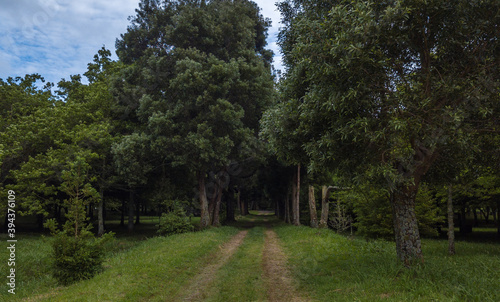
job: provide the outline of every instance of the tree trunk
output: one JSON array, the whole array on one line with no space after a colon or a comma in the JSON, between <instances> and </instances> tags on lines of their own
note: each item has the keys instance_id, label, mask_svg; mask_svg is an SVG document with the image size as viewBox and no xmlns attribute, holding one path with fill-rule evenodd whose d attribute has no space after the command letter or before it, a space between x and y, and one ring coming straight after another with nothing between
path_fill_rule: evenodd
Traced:
<instances>
[{"instance_id":1,"label":"tree trunk","mask_svg":"<svg viewBox=\"0 0 500 302\"><path fill-rule=\"evenodd\" d=\"M300 205L299 207L300 201L300 163L297 168L297 172L292 191L293 191L292 208L292 221L293 225L299 226L300 224Z\"/></svg>"},{"instance_id":2,"label":"tree trunk","mask_svg":"<svg viewBox=\"0 0 500 302\"><path fill-rule=\"evenodd\" d=\"M497 235L500 239L500 198L497 197Z\"/></svg>"},{"instance_id":3,"label":"tree trunk","mask_svg":"<svg viewBox=\"0 0 500 302\"><path fill-rule=\"evenodd\" d=\"M197 174L198 182L199 197L201 212L200 226L202 229L208 227L210 224L210 214L208 208L208 202L206 194L205 183L205 175L200 170Z\"/></svg>"},{"instance_id":4,"label":"tree trunk","mask_svg":"<svg viewBox=\"0 0 500 302\"><path fill-rule=\"evenodd\" d=\"M476 227L479 225L478 220L477 209L475 208L471 211L473 212L474 222L473 226Z\"/></svg>"},{"instance_id":5,"label":"tree trunk","mask_svg":"<svg viewBox=\"0 0 500 302\"><path fill-rule=\"evenodd\" d=\"M220 226L219 216L220 212L221 201L222 193L222 187L218 186L216 199L215 200L215 204L212 216L212 226Z\"/></svg>"},{"instance_id":6,"label":"tree trunk","mask_svg":"<svg viewBox=\"0 0 500 302\"><path fill-rule=\"evenodd\" d=\"M314 186L309 185L309 200L310 220L310 226L313 228L318 228L318 223L317 214L315 197L314 192Z\"/></svg>"},{"instance_id":7,"label":"tree trunk","mask_svg":"<svg viewBox=\"0 0 500 302\"><path fill-rule=\"evenodd\" d=\"M226 222L234 222L235 220L234 200L234 192L235 191L231 190L227 193L229 193L226 199Z\"/></svg>"},{"instance_id":8,"label":"tree trunk","mask_svg":"<svg viewBox=\"0 0 500 302\"><path fill-rule=\"evenodd\" d=\"M322 206L321 217L319 225L320 228L327 228L328 226L329 205L328 199L329 199L330 188L326 186L322 186Z\"/></svg>"},{"instance_id":9,"label":"tree trunk","mask_svg":"<svg viewBox=\"0 0 500 302\"><path fill-rule=\"evenodd\" d=\"M415 198L418 191L418 186L403 186L391 194L391 201L393 216L395 237L397 254L398 258L408 267L419 262L423 262L423 257L421 247L421 243L417 221L415 213Z\"/></svg>"},{"instance_id":10,"label":"tree trunk","mask_svg":"<svg viewBox=\"0 0 500 302\"><path fill-rule=\"evenodd\" d=\"M98 235L99 237L103 235L105 231L104 228L104 205L103 190L101 187L100 192L100 200L98 206Z\"/></svg>"},{"instance_id":11,"label":"tree trunk","mask_svg":"<svg viewBox=\"0 0 500 302\"><path fill-rule=\"evenodd\" d=\"M274 211L275 209L275 216L280 217L280 212L279 201L275 200Z\"/></svg>"},{"instance_id":12,"label":"tree trunk","mask_svg":"<svg viewBox=\"0 0 500 302\"><path fill-rule=\"evenodd\" d=\"M125 199L122 199L121 213L120 226L123 227L124 227L125 215Z\"/></svg>"},{"instance_id":13,"label":"tree trunk","mask_svg":"<svg viewBox=\"0 0 500 302\"><path fill-rule=\"evenodd\" d=\"M480 209L480 211L483 216L485 220L485 223L488 224L489 224L489 221L490 209L491 211L490 207L486 207L486 208L483 212L483 209Z\"/></svg>"},{"instance_id":14,"label":"tree trunk","mask_svg":"<svg viewBox=\"0 0 500 302\"><path fill-rule=\"evenodd\" d=\"M237 202L240 212L241 217L246 215L245 210L243 203L241 199L241 192L238 187L237 196Z\"/></svg>"},{"instance_id":15,"label":"tree trunk","mask_svg":"<svg viewBox=\"0 0 500 302\"><path fill-rule=\"evenodd\" d=\"M128 231L131 232L133 231L134 227L134 209L135 205L134 200L134 193L132 189L130 189L129 197L128 214Z\"/></svg>"},{"instance_id":16,"label":"tree trunk","mask_svg":"<svg viewBox=\"0 0 500 302\"><path fill-rule=\"evenodd\" d=\"M140 208L141 210L140 203L138 202L136 202L136 219L135 223L136 225L140 224Z\"/></svg>"},{"instance_id":17,"label":"tree trunk","mask_svg":"<svg viewBox=\"0 0 500 302\"><path fill-rule=\"evenodd\" d=\"M451 183L448 187L448 199L447 203L448 225L448 249L449 255L453 255L455 254L455 250L454 229L454 214L453 207L452 190L452 186Z\"/></svg>"},{"instance_id":18,"label":"tree trunk","mask_svg":"<svg viewBox=\"0 0 500 302\"><path fill-rule=\"evenodd\" d=\"M243 200L242 203L243 203L244 215L249 215L249 207L248 200Z\"/></svg>"},{"instance_id":19,"label":"tree trunk","mask_svg":"<svg viewBox=\"0 0 500 302\"><path fill-rule=\"evenodd\" d=\"M461 209L460 210L460 230L459 230L461 234L465 234L467 233L466 228L466 212L465 205L462 205Z\"/></svg>"},{"instance_id":20,"label":"tree trunk","mask_svg":"<svg viewBox=\"0 0 500 302\"><path fill-rule=\"evenodd\" d=\"M291 222L290 215L290 195L288 191L287 191L285 199L285 212L284 219L285 223L289 223Z\"/></svg>"}]
</instances>

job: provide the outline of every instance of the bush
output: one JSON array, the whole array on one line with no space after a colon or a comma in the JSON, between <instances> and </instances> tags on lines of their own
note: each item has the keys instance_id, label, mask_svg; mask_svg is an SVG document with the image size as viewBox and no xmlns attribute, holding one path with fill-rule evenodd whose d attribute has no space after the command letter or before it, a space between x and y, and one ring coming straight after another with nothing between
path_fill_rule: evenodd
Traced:
<instances>
[{"instance_id":1,"label":"bush","mask_svg":"<svg viewBox=\"0 0 500 302\"><path fill-rule=\"evenodd\" d=\"M62 231L55 235L55 239L52 244L53 250L53 275L61 284L66 285L82 280L91 278L96 274L102 270L102 264L104 260L104 253L103 244L107 241L113 239L113 233L106 234L100 238L88 238L71 236Z\"/></svg>"},{"instance_id":2,"label":"bush","mask_svg":"<svg viewBox=\"0 0 500 302\"><path fill-rule=\"evenodd\" d=\"M190 232L194 230L194 226L190 222L189 218L188 218L185 213L182 209L178 209L172 212L162 214L159 224L157 225L159 228L157 232L161 235L166 235L166 236L179 233Z\"/></svg>"},{"instance_id":3,"label":"bush","mask_svg":"<svg viewBox=\"0 0 500 302\"><path fill-rule=\"evenodd\" d=\"M394 239L394 228L391 205L388 192L380 188L365 186L347 192L339 196L345 203L353 205L353 209L356 215L356 223L354 224L358 230L358 234L369 237L390 239ZM434 237L438 235L437 226L444 221L442 213L440 213L437 200L433 197L433 193L427 184L421 183L415 204L415 212L418 222L420 235L424 237Z\"/></svg>"}]
</instances>

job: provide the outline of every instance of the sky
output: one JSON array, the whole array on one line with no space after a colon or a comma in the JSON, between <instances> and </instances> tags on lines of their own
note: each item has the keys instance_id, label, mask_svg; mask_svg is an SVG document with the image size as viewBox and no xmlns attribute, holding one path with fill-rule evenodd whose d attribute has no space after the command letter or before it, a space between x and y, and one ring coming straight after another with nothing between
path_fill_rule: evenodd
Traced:
<instances>
[{"instance_id":1,"label":"sky","mask_svg":"<svg viewBox=\"0 0 500 302\"><path fill-rule=\"evenodd\" d=\"M127 27L130 23L127 18L134 14L140 0L0 0L0 26L2 33L0 40L0 78L5 79L10 76L14 77L28 74L37 73L44 77L46 81L57 84L63 78L69 80L70 75L83 74L99 49L104 46L112 51L113 59L117 59L115 52L115 41L121 34L126 32ZM281 55L276 42L279 26L280 15L276 8L274 0L254 0L262 9L261 13L272 20L272 26L269 30L268 47L275 52L274 65L276 69L282 70Z\"/></svg>"}]
</instances>

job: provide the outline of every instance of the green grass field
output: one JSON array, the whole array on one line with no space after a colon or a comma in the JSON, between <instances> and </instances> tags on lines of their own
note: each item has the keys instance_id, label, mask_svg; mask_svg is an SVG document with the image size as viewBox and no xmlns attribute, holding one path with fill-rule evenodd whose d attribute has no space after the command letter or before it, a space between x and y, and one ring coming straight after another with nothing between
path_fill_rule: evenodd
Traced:
<instances>
[{"instance_id":1,"label":"green grass field","mask_svg":"<svg viewBox=\"0 0 500 302\"><path fill-rule=\"evenodd\" d=\"M423 239L424 264L412 269L403 268L396 259L394 243L380 240L367 240L339 235L329 230L322 230L286 225L269 215L258 215L254 212L231 225L204 231L158 238L155 234L154 221L143 220L132 235L124 231L117 232L117 239L106 247L109 251L105 264L105 271L93 278L65 287L59 286L50 274L50 236L44 238L37 234L23 234L18 237L16 256L16 296L8 294L5 282L0 285L0 301L64 301L175 301L190 282L211 260L218 252L222 244L243 229L249 231L243 242L225 265L218 270L208 291L207 301L266 301L266 287L262 275L262 258L265 228L273 228L278 235L283 249L288 257L288 264L298 291L315 301L500 301L500 242L472 242L461 240L456 243L457 255L447 256L447 241ZM1 259L7 259L7 249L3 248L0 252ZM2 274L7 274L6 265L2 264ZM5 242L7 238L3 234L0 239Z\"/></svg>"}]
</instances>

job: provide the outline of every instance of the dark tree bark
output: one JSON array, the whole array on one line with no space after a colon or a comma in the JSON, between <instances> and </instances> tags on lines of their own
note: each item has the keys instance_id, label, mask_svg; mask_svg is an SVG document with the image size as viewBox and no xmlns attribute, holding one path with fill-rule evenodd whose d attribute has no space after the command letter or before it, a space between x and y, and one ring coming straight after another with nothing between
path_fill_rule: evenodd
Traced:
<instances>
[{"instance_id":1,"label":"dark tree bark","mask_svg":"<svg viewBox=\"0 0 500 302\"><path fill-rule=\"evenodd\" d=\"M135 223L136 225L140 224L140 209L141 211L140 203L136 201L136 211L135 216L136 214L136 219Z\"/></svg>"},{"instance_id":2,"label":"dark tree bark","mask_svg":"<svg viewBox=\"0 0 500 302\"><path fill-rule=\"evenodd\" d=\"M234 222L235 220L234 200L234 192L233 190L229 190L228 195L226 198L226 222Z\"/></svg>"},{"instance_id":3,"label":"dark tree bark","mask_svg":"<svg viewBox=\"0 0 500 302\"><path fill-rule=\"evenodd\" d=\"M417 184L412 186L401 186L392 193L391 200L393 215L395 236L397 255L400 260L408 267L419 262L423 262L423 258L421 246L421 242L419 232L418 225L415 213L415 199L418 189Z\"/></svg>"},{"instance_id":4,"label":"dark tree bark","mask_svg":"<svg viewBox=\"0 0 500 302\"><path fill-rule=\"evenodd\" d=\"M300 163L297 167L297 173L294 179L292 187L292 224L298 226L300 225L300 172Z\"/></svg>"},{"instance_id":5,"label":"dark tree bark","mask_svg":"<svg viewBox=\"0 0 500 302\"><path fill-rule=\"evenodd\" d=\"M314 186L309 185L309 200L310 220L310 226L313 228L318 228L318 223L317 214L315 197L314 192Z\"/></svg>"},{"instance_id":6,"label":"dark tree bark","mask_svg":"<svg viewBox=\"0 0 500 302\"><path fill-rule=\"evenodd\" d=\"M242 199L241 201L241 192L238 187L238 189L236 195L238 207L239 207L240 215L242 216L246 216L245 209Z\"/></svg>"},{"instance_id":7,"label":"dark tree bark","mask_svg":"<svg viewBox=\"0 0 500 302\"><path fill-rule=\"evenodd\" d=\"M474 220L473 226L476 227L479 225L478 220L477 209L475 208L473 209L472 209Z\"/></svg>"},{"instance_id":8,"label":"dark tree bark","mask_svg":"<svg viewBox=\"0 0 500 302\"><path fill-rule=\"evenodd\" d=\"M290 206L290 194L288 190L287 191L285 198L285 217L284 219L285 223L291 223Z\"/></svg>"},{"instance_id":9,"label":"dark tree bark","mask_svg":"<svg viewBox=\"0 0 500 302\"><path fill-rule=\"evenodd\" d=\"M102 236L103 235L105 231L104 226L104 200L103 195L104 195L102 187L100 190L100 200L98 206L98 236Z\"/></svg>"},{"instance_id":10,"label":"dark tree bark","mask_svg":"<svg viewBox=\"0 0 500 302\"><path fill-rule=\"evenodd\" d=\"M217 188L216 196L215 200L214 205L214 207L212 215L212 226L220 226L220 222L219 218L221 202L222 194L222 188L218 182Z\"/></svg>"},{"instance_id":11,"label":"dark tree bark","mask_svg":"<svg viewBox=\"0 0 500 302\"><path fill-rule=\"evenodd\" d=\"M244 215L249 215L249 207L248 200L243 200L242 203L243 203L243 207Z\"/></svg>"},{"instance_id":12,"label":"dark tree bark","mask_svg":"<svg viewBox=\"0 0 500 302\"><path fill-rule=\"evenodd\" d=\"M134 197L134 193L132 189L130 189L129 197L128 212L128 231L131 232L133 231L134 227L134 212L135 206Z\"/></svg>"},{"instance_id":13,"label":"dark tree bark","mask_svg":"<svg viewBox=\"0 0 500 302\"><path fill-rule=\"evenodd\" d=\"M448 199L447 203L448 229L448 251L449 255L454 255L455 253L455 248L454 227L454 212L453 207L452 190L452 186L451 183L448 187Z\"/></svg>"},{"instance_id":14,"label":"dark tree bark","mask_svg":"<svg viewBox=\"0 0 500 302\"><path fill-rule=\"evenodd\" d=\"M205 181L205 174L200 171L197 173L198 183L199 199L200 203L201 213L200 226L201 228L205 228L209 226L210 224L210 215L208 207L208 202L206 194Z\"/></svg>"},{"instance_id":15,"label":"dark tree bark","mask_svg":"<svg viewBox=\"0 0 500 302\"><path fill-rule=\"evenodd\" d=\"M497 220L497 235L500 239L500 199L498 196L497 198L497 218L496 216Z\"/></svg>"},{"instance_id":16,"label":"dark tree bark","mask_svg":"<svg viewBox=\"0 0 500 302\"><path fill-rule=\"evenodd\" d=\"M121 213L120 226L123 227L124 227L125 215L125 201L123 198L122 200Z\"/></svg>"}]
</instances>

